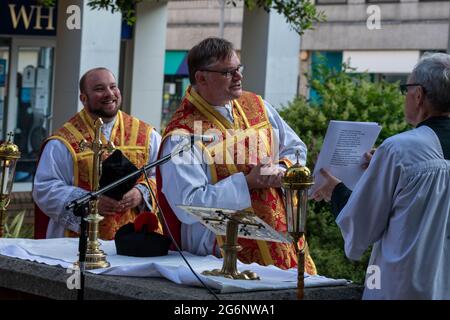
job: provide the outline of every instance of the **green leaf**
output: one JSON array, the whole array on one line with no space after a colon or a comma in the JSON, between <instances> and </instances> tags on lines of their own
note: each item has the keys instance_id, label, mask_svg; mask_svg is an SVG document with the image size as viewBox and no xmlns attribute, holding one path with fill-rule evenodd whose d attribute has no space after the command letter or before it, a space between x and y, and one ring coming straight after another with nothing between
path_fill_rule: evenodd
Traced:
<instances>
[{"instance_id":1,"label":"green leaf","mask_svg":"<svg viewBox=\"0 0 450 320\"><path fill-rule=\"evenodd\" d=\"M43 4L44 6L51 7L55 6L56 2L56 0L38 0L38 2Z\"/></svg>"},{"instance_id":2,"label":"green leaf","mask_svg":"<svg viewBox=\"0 0 450 320\"><path fill-rule=\"evenodd\" d=\"M17 214L13 218L10 223L6 222L4 228L5 234L5 238L13 238L26 237L21 234L25 215L26 211L22 211Z\"/></svg>"}]
</instances>

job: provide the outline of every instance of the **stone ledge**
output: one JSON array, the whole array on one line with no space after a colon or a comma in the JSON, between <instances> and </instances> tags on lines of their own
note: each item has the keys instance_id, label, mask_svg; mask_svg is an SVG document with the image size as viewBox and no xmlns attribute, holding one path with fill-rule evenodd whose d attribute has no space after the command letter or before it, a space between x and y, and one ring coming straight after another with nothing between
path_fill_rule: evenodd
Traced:
<instances>
[{"instance_id":1,"label":"stone ledge","mask_svg":"<svg viewBox=\"0 0 450 320\"><path fill-rule=\"evenodd\" d=\"M126 300L130 299L137 300L214 300L213 296L204 289L182 285L178 285L162 278L148 278L96 275L87 273L85 280L85 300ZM69 275L64 268L47 265L0 255L0 288L10 289L41 297L52 299L76 300L76 290L67 290L66 281ZM345 286L305 288L305 300L357 300L361 299L363 287L358 285L349 285ZM296 300L296 289L262 291L227 294L217 294L221 300Z\"/></svg>"}]
</instances>

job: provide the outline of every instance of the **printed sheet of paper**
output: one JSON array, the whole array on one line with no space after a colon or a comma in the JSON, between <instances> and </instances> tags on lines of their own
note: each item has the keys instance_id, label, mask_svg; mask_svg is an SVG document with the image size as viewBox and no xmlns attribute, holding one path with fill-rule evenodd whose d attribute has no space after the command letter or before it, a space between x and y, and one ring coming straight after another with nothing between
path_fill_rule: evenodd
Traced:
<instances>
[{"instance_id":1,"label":"printed sheet of paper","mask_svg":"<svg viewBox=\"0 0 450 320\"><path fill-rule=\"evenodd\" d=\"M340 121L331 120L325 136L323 145L316 163L313 174L315 179L315 183L310 192L312 194L316 188L320 187L323 183L323 179L319 171L320 168L325 168L342 181L348 188L353 189L365 170L360 166L365 162L364 157L364 153L371 150L381 130L381 126L373 122L362 122Z\"/></svg>"}]
</instances>

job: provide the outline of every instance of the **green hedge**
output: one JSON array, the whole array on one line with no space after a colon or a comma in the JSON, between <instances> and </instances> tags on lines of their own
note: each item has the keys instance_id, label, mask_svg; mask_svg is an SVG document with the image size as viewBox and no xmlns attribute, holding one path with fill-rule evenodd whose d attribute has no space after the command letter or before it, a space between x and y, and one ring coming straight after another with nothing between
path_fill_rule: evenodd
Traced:
<instances>
[{"instance_id":1,"label":"green hedge","mask_svg":"<svg viewBox=\"0 0 450 320\"><path fill-rule=\"evenodd\" d=\"M341 72L321 66L314 70L314 79L309 78L309 84L320 96L319 101L311 102L302 97L297 98L282 109L279 113L308 146L308 156L307 165L312 171L319 152L330 120L365 121L377 122L383 127L376 144L377 146L388 137L408 129L403 113L404 98L399 91L398 83L392 84L384 81L376 82L370 81L369 75L364 73L356 74L344 63ZM317 203L310 201L307 228L307 237L312 257L316 263L319 274L335 278L346 278L358 283L363 283L365 272L370 254L369 249L359 262L352 262L345 257L343 239L331 213L329 204L323 202Z\"/></svg>"}]
</instances>

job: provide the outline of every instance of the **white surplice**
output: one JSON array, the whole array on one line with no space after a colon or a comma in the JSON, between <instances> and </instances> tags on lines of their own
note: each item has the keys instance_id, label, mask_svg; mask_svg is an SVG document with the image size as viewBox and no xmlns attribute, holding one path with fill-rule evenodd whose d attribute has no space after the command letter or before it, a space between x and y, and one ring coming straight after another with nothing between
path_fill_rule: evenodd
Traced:
<instances>
[{"instance_id":1,"label":"white surplice","mask_svg":"<svg viewBox=\"0 0 450 320\"><path fill-rule=\"evenodd\" d=\"M215 235L199 223L194 217L177 207L177 205L184 205L232 209L239 210L251 207L250 195L244 173L235 173L213 185L209 165L200 160L195 164L174 163L170 161L160 167L163 183L162 191L178 219L182 222L181 229L181 235L182 249L198 255L205 255L212 254L214 249ZM264 101L265 106L269 120L273 128L273 134L278 135L279 149L279 158L287 158L294 163L296 162L295 151L300 150L299 162L303 165L305 164L307 150L305 145L268 102ZM169 138L163 142L161 155L169 154L180 142ZM233 120L231 105L213 107L232 124ZM201 151L194 147L194 158L202 159ZM214 253L218 253L218 247Z\"/></svg>"},{"instance_id":2,"label":"white surplice","mask_svg":"<svg viewBox=\"0 0 450 320\"><path fill-rule=\"evenodd\" d=\"M369 265L373 266L367 276L363 299L450 299L450 161L446 160L439 139L433 130L427 126L422 126L413 130L396 135L386 140L376 151L369 167L356 186L348 202L336 219L345 241L345 252L350 259L358 260L369 245L374 244Z\"/></svg>"},{"instance_id":3,"label":"white surplice","mask_svg":"<svg viewBox=\"0 0 450 320\"><path fill-rule=\"evenodd\" d=\"M41 156L34 180L32 195L34 200L39 207L50 219L46 235L47 238L57 238L64 237L65 229L69 229L78 233L80 220L74 216L72 212L65 209L67 203L80 197L88 192L81 188L73 186L74 181L73 172L73 161L72 156L66 146L60 140L52 139L45 146ZM159 145L161 141L161 135L153 129L151 136L149 150L149 163L157 159ZM115 120L103 125L102 132L106 139L109 141ZM151 205L148 202L149 194L147 188L141 185L135 186L140 190L148 207ZM150 175L151 178L155 178L155 170L153 169Z\"/></svg>"}]
</instances>

